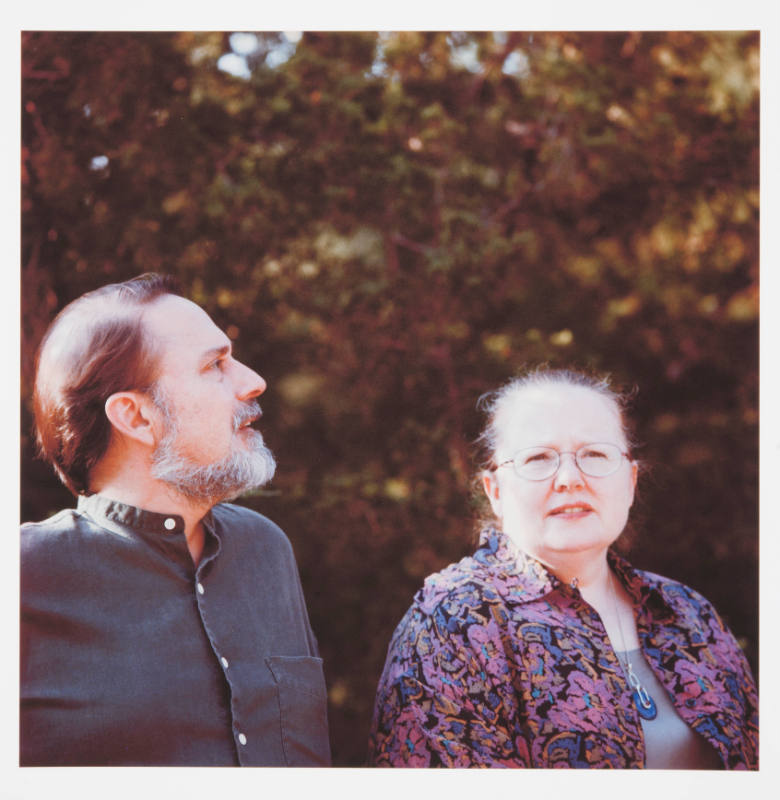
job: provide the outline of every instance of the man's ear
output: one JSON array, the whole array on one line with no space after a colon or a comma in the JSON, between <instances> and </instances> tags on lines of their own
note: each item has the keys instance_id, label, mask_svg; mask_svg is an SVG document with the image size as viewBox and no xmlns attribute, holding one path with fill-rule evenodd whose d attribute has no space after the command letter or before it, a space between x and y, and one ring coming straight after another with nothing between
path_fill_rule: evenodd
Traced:
<instances>
[{"instance_id":1,"label":"man's ear","mask_svg":"<svg viewBox=\"0 0 780 800\"><path fill-rule=\"evenodd\" d=\"M494 513L497 518L501 520L501 503L499 486L497 476L495 471L485 470L482 475L482 485L486 495L489 500Z\"/></svg>"},{"instance_id":2,"label":"man's ear","mask_svg":"<svg viewBox=\"0 0 780 800\"><path fill-rule=\"evenodd\" d=\"M155 446L156 440L151 411L152 406L147 397L140 392L130 391L113 393L106 401L105 406L106 416L117 433L151 447Z\"/></svg>"}]
</instances>

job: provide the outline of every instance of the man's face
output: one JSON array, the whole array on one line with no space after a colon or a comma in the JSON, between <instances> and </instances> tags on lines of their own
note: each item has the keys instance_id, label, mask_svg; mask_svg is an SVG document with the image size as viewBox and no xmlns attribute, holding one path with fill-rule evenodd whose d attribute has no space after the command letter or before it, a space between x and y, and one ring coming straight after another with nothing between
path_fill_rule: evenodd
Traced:
<instances>
[{"instance_id":1,"label":"man's face","mask_svg":"<svg viewBox=\"0 0 780 800\"><path fill-rule=\"evenodd\" d=\"M261 415L255 398L265 390L266 384L259 375L233 358L230 341L201 308L180 296L166 295L148 308L143 315L147 334L157 346L159 354L158 380L154 392L155 403L160 411L159 428L162 434L154 455L153 475L187 497L214 502L230 498L270 480L276 465L259 432L248 426Z\"/></svg>"}]
</instances>

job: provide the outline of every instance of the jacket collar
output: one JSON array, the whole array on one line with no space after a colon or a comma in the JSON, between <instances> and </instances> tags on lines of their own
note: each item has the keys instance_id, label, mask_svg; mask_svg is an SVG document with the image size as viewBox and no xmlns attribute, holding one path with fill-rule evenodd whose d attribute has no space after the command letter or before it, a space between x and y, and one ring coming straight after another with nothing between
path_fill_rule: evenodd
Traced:
<instances>
[{"instance_id":1,"label":"jacket collar","mask_svg":"<svg viewBox=\"0 0 780 800\"><path fill-rule=\"evenodd\" d=\"M573 589L560 580L539 561L520 549L502 532L492 527L485 527L480 534L479 548L473 556L476 561L496 571L498 576L506 577L506 601L517 603L525 603L537 600L554 591L572 593ZM624 558L610 548L607 554L609 564L636 605L648 607L658 613L669 613L670 605L664 593L662 580L637 570Z\"/></svg>"},{"instance_id":2,"label":"jacket collar","mask_svg":"<svg viewBox=\"0 0 780 800\"><path fill-rule=\"evenodd\" d=\"M496 573L497 577L507 579L499 582L508 602L522 603L531 602L540 598L562 585L561 581L544 567L541 563L518 548L513 541L502 532L492 527L486 527L481 531L479 547L472 558Z\"/></svg>"}]
</instances>

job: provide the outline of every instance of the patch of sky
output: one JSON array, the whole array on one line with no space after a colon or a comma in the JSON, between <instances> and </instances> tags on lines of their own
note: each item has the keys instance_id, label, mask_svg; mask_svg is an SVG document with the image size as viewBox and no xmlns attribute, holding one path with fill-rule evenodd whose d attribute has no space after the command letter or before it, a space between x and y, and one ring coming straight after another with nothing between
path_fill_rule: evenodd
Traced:
<instances>
[{"instance_id":1,"label":"patch of sky","mask_svg":"<svg viewBox=\"0 0 780 800\"><path fill-rule=\"evenodd\" d=\"M240 78L248 79L251 75L252 66L263 62L272 69L277 67L289 60L295 52L298 43L302 37L302 31L286 31L280 33L270 41L265 37L261 38L254 33L238 32L231 34L229 38L231 52L223 54L217 63L219 69Z\"/></svg>"},{"instance_id":2,"label":"patch of sky","mask_svg":"<svg viewBox=\"0 0 780 800\"><path fill-rule=\"evenodd\" d=\"M526 78L530 73L530 65L528 57L522 50L515 50L506 57L502 69L502 73L519 78Z\"/></svg>"},{"instance_id":3,"label":"patch of sky","mask_svg":"<svg viewBox=\"0 0 780 800\"><path fill-rule=\"evenodd\" d=\"M251 76L251 74L246 57L232 52L224 54L217 60L217 68L236 77L247 79Z\"/></svg>"},{"instance_id":4,"label":"patch of sky","mask_svg":"<svg viewBox=\"0 0 780 800\"><path fill-rule=\"evenodd\" d=\"M90 169L94 171L98 171L106 168L109 164L109 160L107 156L103 155L99 155L92 158L90 162Z\"/></svg>"},{"instance_id":5,"label":"patch of sky","mask_svg":"<svg viewBox=\"0 0 780 800\"><path fill-rule=\"evenodd\" d=\"M384 31L378 33L375 52L375 56L368 74L378 77L386 77L388 73L388 66L385 54L385 44L393 35L389 32Z\"/></svg>"},{"instance_id":6,"label":"patch of sky","mask_svg":"<svg viewBox=\"0 0 780 800\"><path fill-rule=\"evenodd\" d=\"M232 51L236 54L242 56L246 56L254 52L258 47L259 42L257 36L253 33L237 32L230 35L229 40Z\"/></svg>"},{"instance_id":7,"label":"patch of sky","mask_svg":"<svg viewBox=\"0 0 780 800\"><path fill-rule=\"evenodd\" d=\"M277 45L271 47L265 60L266 65L272 69L277 67L289 60L294 55L298 43L302 36L302 32L283 32Z\"/></svg>"},{"instance_id":8,"label":"patch of sky","mask_svg":"<svg viewBox=\"0 0 780 800\"><path fill-rule=\"evenodd\" d=\"M456 34L448 38L450 50L450 59L452 64L474 73L478 72L481 68L481 64L479 60L479 50L477 42L472 40L463 40L461 35Z\"/></svg>"}]
</instances>

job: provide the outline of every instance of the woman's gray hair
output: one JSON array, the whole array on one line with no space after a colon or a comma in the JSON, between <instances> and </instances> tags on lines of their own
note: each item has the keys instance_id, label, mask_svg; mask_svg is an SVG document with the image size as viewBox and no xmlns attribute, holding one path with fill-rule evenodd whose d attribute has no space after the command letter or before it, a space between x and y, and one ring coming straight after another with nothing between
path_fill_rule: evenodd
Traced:
<instances>
[{"instance_id":1,"label":"woman's gray hair","mask_svg":"<svg viewBox=\"0 0 780 800\"><path fill-rule=\"evenodd\" d=\"M542 365L528 370L509 381L498 389L484 394L479 399L476 407L486 415L486 423L476 442L478 449L478 463L481 469L491 469L495 467L494 457L496 452L499 434L497 419L501 411L510 400L525 389L545 385L566 385L590 389L614 404L618 412L622 428L629 450L635 446L629 426L626 412L629 399L635 394L635 389L628 393L622 393L613 389L609 375L597 375L573 369L555 369Z\"/></svg>"}]
</instances>

